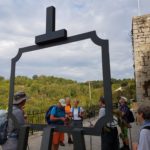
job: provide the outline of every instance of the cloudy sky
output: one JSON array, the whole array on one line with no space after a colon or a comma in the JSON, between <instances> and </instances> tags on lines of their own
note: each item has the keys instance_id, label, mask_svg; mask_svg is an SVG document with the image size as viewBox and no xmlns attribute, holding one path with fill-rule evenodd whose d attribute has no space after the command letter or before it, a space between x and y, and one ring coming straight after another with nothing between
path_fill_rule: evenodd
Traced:
<instances>
[{"instance_id":1,"label":"cloudy sky","mask_svg":"<svg viewBox=\"0 0 150 150\"><path fill-rule=\"evenodd\" d=\"M132 17L134 16L148 14L150 13L150 0L139 0L140 4L140 8L138 11L138 0L66 0L16 0L0 0L0 76L4 76L6 78L10 78L10 69L11 59L16 56L19 48L29 46L35 44L35 35L45 34L45 23L46 7L53 6L56 8L56 30L67 28L68 36L75 35L95 30L100 38L109 40L110 54L111 76L118 79L127 78L133 78L133 59L131 39L131 34ZM102 79L101 56L101 48L95 45L89 40L82 41L70 44L56 47L23 54L16 66L16 75L25 75L31 77L36 74L39 75L50 75L67 78L79 81L95 80Z\"/></svg>"}]
</instances>

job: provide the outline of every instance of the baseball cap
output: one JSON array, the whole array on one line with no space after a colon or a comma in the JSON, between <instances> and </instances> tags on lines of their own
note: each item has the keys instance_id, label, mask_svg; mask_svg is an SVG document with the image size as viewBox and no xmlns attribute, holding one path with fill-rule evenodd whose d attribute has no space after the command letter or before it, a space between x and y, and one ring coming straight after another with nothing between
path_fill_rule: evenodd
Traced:
<instances>
[{"instance_id":1,"label":"baseball cap","mask_svg":"<svg viewBox=\"0 0 150 150\"><path fill-rule=\"evenodd\" d=\"M121 96L121 100L122 99L126 102L127 102L127 98L123 96Z\"/></svg>"},{"instance_id":2,"label":"baseball cap","mask_svg":"<svg viewBox=\"0 0 150 150\"><path fill-rule=\"evenodd\" d=\"M66 104L65 99L60 99L59 102L62 106L66 106Z\"/></svg>"}]
</instances>

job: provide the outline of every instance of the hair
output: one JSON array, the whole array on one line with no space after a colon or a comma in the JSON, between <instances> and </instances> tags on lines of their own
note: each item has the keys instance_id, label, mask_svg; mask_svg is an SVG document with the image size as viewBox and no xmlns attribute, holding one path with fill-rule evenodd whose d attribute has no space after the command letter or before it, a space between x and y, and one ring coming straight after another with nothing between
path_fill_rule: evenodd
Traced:
<instances>
[{"instance_id":1,"label":"hair","mask_svg":"<svg viewBox=\"0 0 150 150\"><path fill-rule=\"evenodd\" d=\"M75 102L79 103L79 100L78 99L74 99L74 103Z\"/></svg>"},{"instance_id":2,"label":"hair","mask_svg":"<svg viewBox=\"0 0 150 150\"><path fill-rule=\"evenodd\" d=\"M99 100L99 102L103 102L101 103L105 104L105 100L103 96L101 96Z\"/></svg>"},{"instance_id":3,"label":"hair","mask_svg":"<svg viewBox=\"0 0 150 150\"><path fill-rule=\"evenodd\" d=\"M150 120L150 106L148 105L140 105L137 111L139 113L137 114L142 114L143 119L146 120Z\"/></svg>"},{"instance_id":4,"label":"hair","mask_svg":"<svg viewBox=\"0 0 150 150\"><path fill-rule=\"evenodd\" d=\"M70 100L72 99L69 97L65 97L65 100L69 99Z\"/></svg>"}]
</instances>

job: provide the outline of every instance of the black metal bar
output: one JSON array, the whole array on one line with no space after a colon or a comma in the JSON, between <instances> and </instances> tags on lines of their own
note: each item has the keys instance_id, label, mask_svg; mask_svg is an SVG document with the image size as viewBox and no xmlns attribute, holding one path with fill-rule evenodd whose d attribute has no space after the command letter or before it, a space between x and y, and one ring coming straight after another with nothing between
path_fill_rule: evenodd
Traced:
<instances>
[{"instance_id":1,"label":"black metal bar","mask_svg":"<svg viewBox=\"0 0 150 150\"><path fill-rule=\"evenodd\" d=\"M74 144L74 150L86 150L84 137L83 130L78 128L75 128L72 133Z\"/></svg>"},{"instance_id":2,"label":"black metal bar","mask_svg":"<svg viewBox=\"0 0 150 150\"><path fill-rule=\"evenodd\" d=\"M104 41L106 42L106 44L102 46L102 59L103 75L104 91L104 95L106 102L106 113L107 121L112 121L113 117L112 112L113 107L112 109L112 95L111 82L110 67L109 51L109 48L108 41Z\"/></svg>"},{"instance_id":3,"label":"black metal bar","mask_svg":"<svg viewBox=\"0 0 150 150\"><path fill-rule=\"evenodd\" d=\"M39 45L47 44L47 43L59 41L63 40L67 38L67 30L63 29L59 30L60 31L55 31L55 8L52 6L47 8L46 23L46 34L40 35L35 37L35 43Z\"/></svg>"},{"instance_id":4,"label":"black metal bar","mask_svg":"<svg viewBox=\"0 0 150 150\"><path fill-rule=\"evenodd\" d=\"M56 46L64 44L66 44L83 40L90 38L95 44L101 46L102 44L102 61L103 71L104 89L104 95L106 99L106 115L103 120L103 121L98 120L99 123L95 124L97 125L93 127L96 129L88 129L86 127L85 129L88 134L90 134L96 135L101 134L99 133L97 131L97 127L101 128L110 118L111 121L112 116L111 111L112 113L112 104L111 87L110 69L110 67L108 46L108 42L107 40L103 40L98 37L97 36L95 31L91 31L83 34L77 35L70 37L66 40L55 43L50 43L46 45L35 45L19 49L19 51L15 58L13 58L14 62L14 68L15 64L20 58L24 52L28 52L36 50L39 50L44 48ZM11 77L14 77L10 79L12 79L15 77L13 76ZM100 129L99 129L99 132L102 130ZM89 133L90 130L92 131ZM13 68L12 71L14 71ZM13 82L12 84L14 84ZM106 120L105 118L106 116ZM12 88L12 85L11 86Z\"/></svg>"},{"instance_id":5,"label":"black metal bar","mask_svg":"<svg viewBox=\"0 0 150 150\"><path fill-rule=\"evenodd\" d=\"M86 33L81 34L68 37L67 38L67 39L62 40L58 41L60 40L53 42L47 42L47 43L43 45L44 44L40 45L34 45L22 48L20 48L20 50L22 53L25 52L33 51L42 49L50 47L58 46L59 45L68 44L73 42L77 42L83 40L90 39L90 37L93 42L92 38L94 38L96 34L95 31L91 31ZM101 42L102 45L104 40L100 39L99 39Z\"/></svg>"},{"instance_id":6,"label":"black metal bar","mask_svg":"<svg viewBox=\"0 0 150 150\"><path fill-rule=\"evenodd\" d=\"M45 128L44 129L43 135L42 142L40 150L51 150L52 148L52 144L53 136L54 128L49 126L48 126Z\"/></svg>"},{"instance_id":7,"label":"black metal bar","mask_svg":"<svg viewBox=\"0 0 150 150\"><path fill-rule=\"evenodd\" d=\"M50 33L50 32L47 34L40 35L35 37L35 43L39 45L43 45L54 42L61 41L67 39L67 31L64 29L56 31Z\"/></svg>"},{"instance_id":8,"label":"black metal bar","mask_svg":"<svg viewBox=\"0 0 150 150\"><path fill-rule=\"evenodd\" d=\"M15 70L16 64L15 59L12 59L11 62L11 69L10 82L9 91L9 95L8 110L8 117L9 119L12 115L11 116L12 112L13 102L14 88L15 76Z\"/></svg>"},{"instance_id":9,"label":"black metal bar","mask_svg":"<svg viewBox=\"0 0 150 150\"><path fill-rule=\"evenodd\" d=\"M20 129L19 133L19 137L17 150L26 150L27 148L28 142L29 128L31 127L27 126L22 126Z\"/></svg>"},{"instance_id":10,"label":"black metal bar","mask_svg":"<svg viewBox=\"0 0 150 150\"><path fill-rule=\"evenodd\" d=\"M47 34L52 32L55 31L55 8L52 6L47 8L46 22L46 32Z\"/></svg>"}]
</instances>

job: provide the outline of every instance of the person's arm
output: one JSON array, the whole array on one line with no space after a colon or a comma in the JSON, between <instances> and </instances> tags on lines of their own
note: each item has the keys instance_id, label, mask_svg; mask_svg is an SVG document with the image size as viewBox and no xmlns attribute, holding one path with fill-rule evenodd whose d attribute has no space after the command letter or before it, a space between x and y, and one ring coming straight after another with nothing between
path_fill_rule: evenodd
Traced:
<instances>
[{"instance_id":1,"label":"person's arm","mask_svg":"<svg viewBox=\"0 0 150 150\"><path fill-rule=\"evenodd\" d=\"M50 120L55 121L59 121L60 120L64 122L65 121L65 117L55 117L54 115L50 115Z\"/></svg>"},{"instance_id":2,"label":"person's arm","mask_svg":"<svg viewBox=\"0 0 150 150\"><path fill-rule=\"evenodd\" d=\"M137 143L133 143L132 146L132 150L138 150L137 147L138 149L138 144Z\"/></svg>"},{"instance_id":3,"label":"person's arm","mask_svg":"<svg viewBox=\"0 0 150 150\"><path fill-rule=\"evenodd\" d=\"M80 108L80 112L79 115L82 119L84 116L84 110L81 106Z\"/></svg>"},{"instance_id":4,"label":"person's arm","mask_svg":"<svg viewBox=\"0 0 150 150\"><path fill-rule=\"evenodd\" d=\"M73 117L73 108L71 106L70 113L70 117Z\"/></svg>"},{"instance_id":5,"label":"person's arm","mask_svg":"<svg viewBox=\"0 0 150 150\"><path fill-rule=\"evenodd\" d=\"M105 108L100 108L99 113L99 118L103 118L101 117L105 116Z\"/></svg>"}]
</instances>

